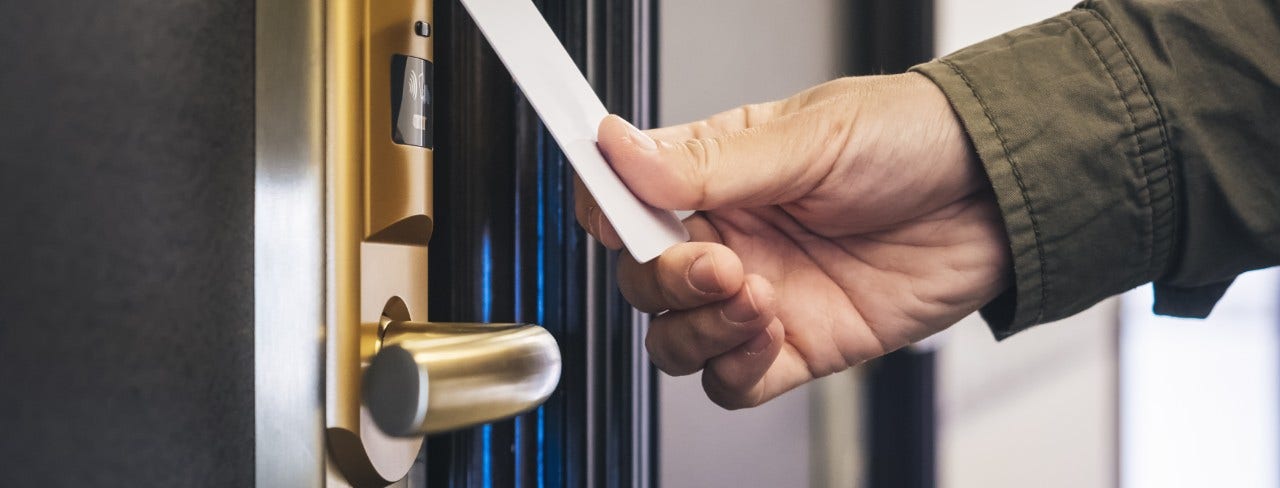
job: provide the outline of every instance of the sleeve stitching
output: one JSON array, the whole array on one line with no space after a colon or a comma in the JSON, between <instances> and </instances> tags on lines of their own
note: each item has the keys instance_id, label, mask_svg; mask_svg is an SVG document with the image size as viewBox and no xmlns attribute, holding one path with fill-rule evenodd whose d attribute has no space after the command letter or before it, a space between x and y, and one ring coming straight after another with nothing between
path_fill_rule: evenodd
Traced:
<instances>
[{"instance_id":1,"label":"sleeve stitching","mask_svg":"<svg viewBox=\"0 0 1280 488\"><path fill-rule=\"evenodd\" d=\"M1039 323L1043 318L1049 292L1049 281L1045 253L1043 247L1041 230L1025 184L1018 166L1009 149L1005 135L993 116L987 104L971 82L967 75L948 59L938 59L957 74L965 84L982 108L984 115L993 128L1012 171L1031 222L1040 268L1039 276L1041 284L1040 300L1033 323ZM1014 318L1017 314L1015 309Z\"/></svg>"},{"instance_id":2,"label":"sleeve stitching","mask_svg":"<svg viewBox=\"0 0 1280 488\"><path fill-rule=\"evenodd\" d=\"M1152 203L1151 191L1152 179L1143 162L1146 158L1145 144L1138 129L1137 118L1132 106L1126 98L1120 82L1111 66L1106 60L1096 42L1086 33L1073 16L1064 16L1065 20L1077 31L1090 47L1096 58L1106 71L1113 84L1118 98L1124 107L1130 121L1131 133L1136 144L1135 155L1138 159L1139 170L1143 177L1145 189L1148 197L1147 210L1154 214ZM1147 220L1147 230L1149 238L1152 239L1151 245L1146 249L1146 259L1148 271L1154 267L1155 256L1154 251L1155 222L1153 217Z\"/></svg>"},{"instance_id":3,"label":"sleeve stitching","mask_svg":"<svg viewBox=\"0 0 1280 488\"><path fill-rule=\"evenodd\" d=\"M1098 11L1091 9L1085 10L1102 23L1119 47L1131 69L1134 73L1143 94L1156 116L1159 129L1164 167L1168 176L1170 208L1176 211L1178 202L1178 196L1174 186L1173 158L1170 147L1166 121L1159 106L1156 102L1148 84L1131 52L1122 38L1107 19ZM1168 239L1173 240L1177 236L1179 223L1177 218L1173 218ZM1152 271L1162 276L1169 263L1159 263L1161 269ZM1172 242L1163 244L1172 248ZM1166 254L1166 262L1170 259Z\"/></svg>"}]
</instances>

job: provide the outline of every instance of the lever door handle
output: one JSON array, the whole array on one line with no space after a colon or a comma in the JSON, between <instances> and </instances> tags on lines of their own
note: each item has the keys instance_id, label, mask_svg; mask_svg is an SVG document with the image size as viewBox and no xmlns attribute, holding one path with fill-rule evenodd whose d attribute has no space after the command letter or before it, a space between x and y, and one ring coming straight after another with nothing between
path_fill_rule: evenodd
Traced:
<instances>
[{"instance_id":1,"label":"lever door handle","mask_svg":"<svg viewBox=\"0 0 1280 488\"><path fill-rule=\"evenodd\" d=\"M561 359L557 343L548 331L536 325L511 324L439 323L390 321L383 332L382 347L366 369L363 384L363 401L380 429L393 436L412 436L458 429L503 419L535 408L548 398L557 385L561 370Z\"/></svg>"}]
</instances>

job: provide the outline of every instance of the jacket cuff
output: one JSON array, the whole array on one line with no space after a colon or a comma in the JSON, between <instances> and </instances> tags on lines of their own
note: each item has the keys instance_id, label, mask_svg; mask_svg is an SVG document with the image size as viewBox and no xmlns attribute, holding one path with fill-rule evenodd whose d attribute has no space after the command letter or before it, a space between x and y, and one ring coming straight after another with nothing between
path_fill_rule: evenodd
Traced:
<instances>
[{"instance_id":1,"label":"jacket cuff","mask_svg":"<svg viewBox=\"0 0 1280 488\"><path fill-rule=\"evenodd\" d=\"M1072 315L1109 296L1150 281L1165 271L1175 236L1174 191L1168 136L1159 110L1127 48L1105 19L1092 10L1079 9L983 42L912 69L932 79L947 96L973 142L995 192L1012 249L1015 286L982 310L996 337L1002 339L1028 327Z\"/></svg>"}]
</instances>

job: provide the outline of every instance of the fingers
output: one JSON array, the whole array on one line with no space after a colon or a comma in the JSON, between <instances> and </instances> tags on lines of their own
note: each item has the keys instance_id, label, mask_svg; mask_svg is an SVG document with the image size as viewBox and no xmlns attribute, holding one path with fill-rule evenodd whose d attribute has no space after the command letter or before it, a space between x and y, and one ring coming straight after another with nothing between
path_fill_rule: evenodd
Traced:
<instances>
[{"instance_id":1,"label":"fingers","mask_svg":"<svg viewBox=\"0 0 1280 488\"><path fill-rule=\"evenodd\" d=\"M765 123L774 116L779 101L759 104L748 105L718 114L704 120L647 131L652 137L659 140L685 141L691 139L710 137L746 129ZM579 224L604 245L611 249L617 250L622 248L623 244L619 236L581 180L575 176L575 212Z\"/></svg>"},{"instance_id":2,"label":"fingers","mask_svg":"<svg viewBox=\"0 0 1280 488\"><path fill-rule=\"evenodd\" d=\"M815 148L831 149L832 143L844 140L840 131L823 131L824 127L841 127L848 124L825 124L810 114L802 116L809 109L846 94L864 84L857 78L844 78L819 85L782 100L742 106L698 121L640 132L615 115L602 121L599 137L601 148L631 189L651 204L670 209L707 209L733 204L735 194L754 197L736 201L741 205L778 203L787 193L776 188L753 196L760 189L739 187L733 180L713 185L704 183L720 173L732 173L736 170L759 171L752 164L734 164L742 153L758 156L745 160L772 170L753 176L736 175L741 179L762 183L769 182L770 175L784 176L814 165L806 163L806 156L813 156ZM575 178L576 211L579 223L610 249L622 248L621 240L583 185ZM675 162L646 177L644 163L663 159L672 154L679 156ZM683 174L690 176L680 185L664 190L665 177ZM773 186L783 183L797 188L804 180L775 180ZM792 136L797 134L809 136L810 143L801 145ZM822 172L809 169L809 181ZM727 145L729 150L719 154L728 141L745 141ZM777 142L781 142L790 150L778 151ZM641 154L651 149L659 156ZM773 121L779 121L776 127L768 127ZM619 163L612 160L615 156L623 160ZM760 148L774 150L761 153ZM618 138L621 133L632 137ZM642 177L633 184L635 176ZM775 154L780 160L770 159Z\"/></svg>"},{"instance_id":3,"label":"fingers","mask_svg":"<svg viewBox=\"0 0 1280 488\"><path fill-rule=\"evenodd\" d=\"M705 242L689 242L673 246L657 258L642 264L628 258L620 261L618 267L618 284L623 296L637 309L647 312L660 312L666 310L686 310L722 300L737 294L743 285L744 275L742 263L735 253L723 245Z\"/></svg>"},{"instance_id":4,"label":"fingers","mask_svg":"<svg viewBox=\"0 0 1280 488\"><path fill-rule=\"evenodd\" d=\"M599 206L579 178L575 176L574 181L575 215L580 226L609 249L618 250L622 248L623 244L620 237Z\"/></svg>"},{"instance_id":5,"label":"fingers","mask_svg":"<svg viewBox=\"0 0 1280 488\"><path fill-rule=\"evenodd\" d=\"M653 318L646 339L646 347L654 364L661 370L675 376L689 374L700 370L708 360L748 343L765 331L768 326L775 321L774 292L768 281L757 275L749 275L741 289L729 299L688 310L670 312ZM770 335L763 349L756 343L750 345L758 354L774 346Z\"/></svg>"},{"instance_id":6,"label":"fingers","mask_svg":"<svg viewBox=\"0 0 1280 488\"><path fill-rule=\"evenodd\" d=\"M714 115L705 119L684 124L648 130L646 134L657 141L681 142L687 140L714 137L762 125L778 115L781 106L779 101L759 104L747 105Z\"/></svg>"},{"instance_id":7,"label":"fingers","mask_svg":"<svg viewBox=\"0 0 1280 488\"><path fill-rule=\"evenodd\" d=\"M797 198L818 184L833 166L843 146L850 124L839 115L831 116L827 110L806 110L771 119L767 123L704 138L656 141L616 116L606 118L599 128L599 145L613 168L632 191L649 204L662 208L706 210L730 206L739 207L778 204ZM696 127L669 131L663 135L677 137L683 133L698 134Z\"/></svg>"},{"instance_id":8,"label":"fingers","mask_svg":"<svg viewBox=\"0 0 1280 488\"><path fill-rule=\"evenodd\" d=\"M764 380L777 360L785 342L785 332L781 322L775 319L767 328L748 341L728 352L707 361L702 378L703 387L709 398L718 405L727 409L736 409L756 406L780 393L776 388L772 389Z\"/></svg>"}]
</instances>

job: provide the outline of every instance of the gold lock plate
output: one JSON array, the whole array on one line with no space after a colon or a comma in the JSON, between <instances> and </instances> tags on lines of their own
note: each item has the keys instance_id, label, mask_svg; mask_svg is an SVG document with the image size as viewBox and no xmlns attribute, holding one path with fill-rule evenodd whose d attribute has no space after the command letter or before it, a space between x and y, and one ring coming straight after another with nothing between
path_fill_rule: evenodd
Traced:
<instances>
[{"instance_id":1,"label":"gold lock plate","mask_svg":"<svg viewBox=\"0 0 1280 488\"><path fill-rule=\"evenodd\" d=\"M334 0L325 4L325 114L327 215L326 226L326 434L329 453L339 471L329 470L330 485L384 486L404 477L412 467L423 437L391 437L381 433L360 401L362 371L379 348L380 324L387 313L397 320L425 320L427 311L427 244L431 230L432 150L422 147L397 144L391 138L391 65L393 55L405 55L432 61L432 39L415 33L416 22L430 23L433 3L429 0Z\"/></svg>"},{"instance_id":2,"label":"gold lock plate","mask_svg":"<svg viewBox=\"0 0 1280 488\"><path fill-rule=\"evenodd\" d=\"M432 2L408 0L366 0L368 18L364 68L367 91L365 130L366 145L364 183L364 222L365 238L371 241L415 245L427 245L432 231L432 149L393 142L392 87L402 87L409 79L392 79L393 57L400 56L433 62L433 39L427 34L430 28L418 28L419 24L430 27ZM413 86L401 93L405 107L411 104L410 98L430 99L432 84L429 78L432 71L412 75ZM430 131L430 126L423 120L423 130ZM426 113L423 118L432 118L434 114Z\"/></svg>"}]
</instances>

